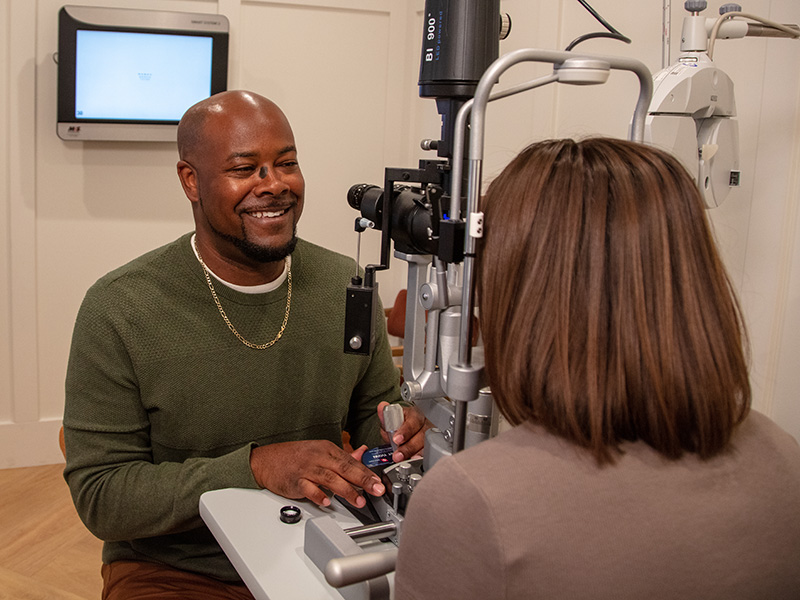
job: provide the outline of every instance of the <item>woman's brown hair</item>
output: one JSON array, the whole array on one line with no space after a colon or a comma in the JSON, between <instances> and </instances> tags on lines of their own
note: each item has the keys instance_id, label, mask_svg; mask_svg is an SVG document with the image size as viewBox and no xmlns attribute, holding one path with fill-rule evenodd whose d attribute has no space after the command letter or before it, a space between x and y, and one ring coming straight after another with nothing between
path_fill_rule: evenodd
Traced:
<instances>
[{"instance_id":1,"label":"woman's brown hair","mask_svg":"<svg viewBox=\"0 0 800 600\"><path fill-rule=\"evenodd\" d=\"M686 170L669 154L641 144L593 137L582 141L556 140L533 144L516 157L489 187L484 202L486 233L480 251L478 283L481 327L485 341L487 375L499 408L513 425L529 420L591 451L600 464L612 461L621 441L642 440L668 458L678 458L686 451L707 459L722 451L749 410L751 396L744 350L746 336L737 300L713 242L698 189Z\"/></svg>"}]
</instances>

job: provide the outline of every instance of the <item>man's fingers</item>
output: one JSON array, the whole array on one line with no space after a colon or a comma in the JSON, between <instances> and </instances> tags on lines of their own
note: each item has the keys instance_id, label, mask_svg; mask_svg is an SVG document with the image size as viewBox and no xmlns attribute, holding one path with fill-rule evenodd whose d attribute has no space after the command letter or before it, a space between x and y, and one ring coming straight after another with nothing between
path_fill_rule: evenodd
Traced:
<instances>
[{"instance_id":1,"label":"man's fingers","mask_svg":"<svg viewBox=\"0 0 800 600\"><path fill-rule=\"evenodd\" d=\"M432 426L421 411L415 407L404 407L404 421L400 428L396 431L392 441L399 446L393 455L394 462L399 462L410 458L418 454L424 448L424 435L426 430Z\"/></svg>"},{"instance_id":2,"label":"man's fingers","mask_svg":"<svg viewBox=\"0 0 800 600\"><path fill-rule=\"evenodd\" d=\"M300 493L306 498L319 506L330 506L330 500L325 492L319 487L309 480L303 479L298 482L298 488Z\"/></svg>"},{"instance_id":3,"label":"man's fingers","mask_svg":"<svg viewBox=\"0 0 800 600\"><path fill-rule=\"evenodd\" d=\"M367 449L367 445L362 445L351 453L351 457L355 460L359 462L361 462L364 453Z\"/></svg>"},{"instance_id":4,"label":"man's fingers","mask_svg":"<svg viewBox=\"0 0 800 600\"><path fill-rule=\"evenodd\" d=\"M366 504L366 500L362 494L358 492L355 488L342 480L345 485L339 486L339 490L331 490L337 495L358 508L363 508Z\"/></svg>"},{"instance_id":5,"label":"man's fingers","mask_svg":"<svg viewBox=\"0 0 800 600\"><path fill-rule=\"evenodd\" d=\"M410 459L421 454L424 449L424 432L420 432L406 444L402 445L399 445L397 451L393 453L392 458L393 462L399 462Z\"/></svg>"},{"instance_id":6,"label":"man's fingers","mask_svg":"<svg viewBox=\"0 0 800 600\"><path fill-rule=\"evenodd\" d=\"M348 457L348 460L344 461L340 464L338 472L343 479L356 486L375 496L380 496L385 492L385 488L381 483L379 477L362 464Z\"/></svg>"},{"instance_id":7,"label":"man's fingers","mask_svg":"<svg viewBox=\"0 0 800 600\"><path fill-rule=\"evenodd\" d=\"M321 465L311 473L307 474L306 478L308 482L315 485L319 488L324 488L343 498L358 508L365 506L366 502L361 493L362 489L368 493L379 496L386 492L384 487L377 476L359 462L353 456L343 453L341 456L331 457L331 461ZM365 447L358 449L354 454L363 453Z\"/></svg>"},{"instance_id":8,"label":"man's fingers","mask_svg":"<svg viewBox=\"0 0 800 600\"><path fill-rule=\"evenodd\" d=\"M316 484L317 489L324 488L355 506L361 508L366 505L366 501L359 489L338 474L332 471L328 471L321 479L321 481L311 481L310 484Z\"/></svg>"},{"instance_id":9,"label":"man's fingers","mask_svg":"<svg viewBox=\"0 0 800 600\"><path fill-rule=\"evenodd\" d=\"M361 489L372 495L379 496L386 492L378 477L359 461L367 447L362 446L351 455L327 440L279 443L253 448L250 459L251 468L258 485L288 498L304 497L321 506L327 506L331 503L326 490L339 495L355 506L362 507L367 503L360 493Z\"/></svg>"},{"instance_id":10,"label":"man's fingers","mask_svg":"<svg viewBox=\"0 0 800 600\"><path fill-rule=\"evenodd\" d=\"M383 412L384 408L390 404L385 401L379 403L377 410L380 423L381 431L385 431L384 419Z\"/></svg>"},{"instance_id":11,"label":"man's fingers","mask_svg":"<svg viewBox=\"0 0 800 600\"><path fill-rule=\"evenodd\" d=\"M326 471L317 473L314 477L301 480L298 486L304 496L319 506L329 506L331 502L329 496L324 490L328 490L332 493L343 498L353 505L359 508L365 507L366 501L355 487L342 478L334 471Z\"/></svg>"}]
</instances>

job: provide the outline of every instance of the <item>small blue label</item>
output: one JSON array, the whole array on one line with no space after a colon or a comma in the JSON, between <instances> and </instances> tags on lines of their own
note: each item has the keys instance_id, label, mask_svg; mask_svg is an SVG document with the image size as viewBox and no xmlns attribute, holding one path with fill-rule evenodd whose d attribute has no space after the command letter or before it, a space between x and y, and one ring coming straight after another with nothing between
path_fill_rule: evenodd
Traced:
<instances>
[{"instance_id":1,"label":"small blue label","mask_svg":"<svg viewBox=\"0 0 800 600\"><path fill-rule=\"evenodd\" d=\"M394 451L391 445L387 444L370 449L364 452L362 459L362 463L366 466L371 468L373 467L384 466L393 464L392 455Z\"/></svg>"}]
</instances>

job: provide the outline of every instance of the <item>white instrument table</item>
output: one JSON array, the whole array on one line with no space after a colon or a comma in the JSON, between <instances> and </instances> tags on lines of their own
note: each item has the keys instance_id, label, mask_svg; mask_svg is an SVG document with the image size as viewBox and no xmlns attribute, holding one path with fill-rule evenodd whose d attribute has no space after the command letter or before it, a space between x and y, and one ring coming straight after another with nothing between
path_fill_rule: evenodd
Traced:
<instances>
[{"instance_id":1,"label":"white instrument table","mask_svg":"<svg viewBox=\"0 0 800 600\"><path fill-rule=\"evenodd\" d=\"M200 515L253 595L258 600L342 600L342 595L325 581L323 574L304 553L304 540L305 524L309 519L326 515L340 523L343 529L361 525L358 519L336 501L328 508L321 508L308 501L289 500L265 490L240 489L233 488L206 492L201 496L199 505ZM302 510L302 519L293 525L280 522L280 508L287 505L294 505ZM393 572L389 577L393 581Z\"/></svg>"}]
</instances>

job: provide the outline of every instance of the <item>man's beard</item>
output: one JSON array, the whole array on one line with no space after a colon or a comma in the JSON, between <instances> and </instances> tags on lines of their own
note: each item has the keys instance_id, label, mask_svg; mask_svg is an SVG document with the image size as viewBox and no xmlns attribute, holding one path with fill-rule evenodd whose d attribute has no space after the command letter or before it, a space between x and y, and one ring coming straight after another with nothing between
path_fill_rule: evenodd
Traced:
<instances>
[{"instance_id":1,"label":"man's beard","mask_svg":"<svg viewBox=\"0 0 800 600\"><path fill-rule=\"evenodd\" d=\"M211 222L207 221L214 234L231 243L244 254L247 258L260 263L265 263L281 261L291 254L294 250L297 244L296 223L293 227L292 237L287 243L280 246L263 246L255 244L247 238L247 234L243 224L242 229L242 237L238 238L229 234L222 232L215 228Z\"/></svg>"},{"instance_id":2,"label":"man's beard","mask_svg":"<svg viewBox=\"0 0 800 600\"><path fill-rule=\"evenodd\" d=\"M224 238L234 244L246 257L257 262L263 263L276 262L284 259L293 252L297 243L296 228L295 225L291 239L287 243L280 246L262 246L255 244L245 237L242 239L220 232L216 232Z\"/></svg>"}]
</instances>

